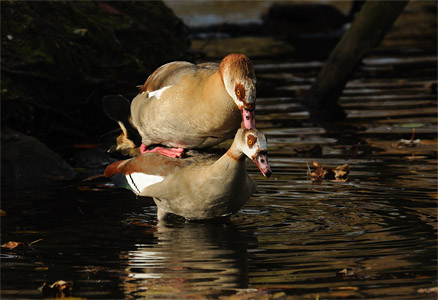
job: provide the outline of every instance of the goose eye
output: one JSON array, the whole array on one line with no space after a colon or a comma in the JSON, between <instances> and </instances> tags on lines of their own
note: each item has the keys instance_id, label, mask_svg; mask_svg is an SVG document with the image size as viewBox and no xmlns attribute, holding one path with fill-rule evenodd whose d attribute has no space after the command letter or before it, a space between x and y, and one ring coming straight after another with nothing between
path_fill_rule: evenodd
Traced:
<instances>
[{"instance_id":1,"label":"goose eye","mask_svg":"<svg viewBox=\"0 0 438 300\"><path fill-rule=\"evenodd\" d=\"M236 85L235 89L235 93L237 97L240 101L244 101L245 97L245 93L244 86L240 83Z\"/></svg>"},{"instance_id":2,"label":"goose eye","mask_svg":"<svg viewBox=\"0 0 438 300\"><path fill-rule=\"evenodd\" d=\"M255 136L251 135L250 134L247 138L247 144L251 149L253 145L257 142L257 138Z\"/></svg>"}]
</instances>

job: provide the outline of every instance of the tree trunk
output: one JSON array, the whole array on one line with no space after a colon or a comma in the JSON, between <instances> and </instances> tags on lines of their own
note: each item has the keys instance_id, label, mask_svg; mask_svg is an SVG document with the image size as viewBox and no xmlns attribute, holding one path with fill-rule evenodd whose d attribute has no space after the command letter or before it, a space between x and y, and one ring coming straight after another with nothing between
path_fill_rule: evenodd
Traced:
<instances>
[{"instance_id":1,"label":"tree trunk","mask_svg":"<svg viewBox=\"0 0 438 300\"><path fill-rule=\"evenodd\" d=\"M323 119L345 118L345 114L337 104L337 101L343 90L351 74L367 52L379 43L390 29L409 1L410 0L401 0L399 1L367 1L348 30L332 52L311 88L307 97L306 102L310 110L311 118L316 120Z\"/></svg>"}]
</instances>

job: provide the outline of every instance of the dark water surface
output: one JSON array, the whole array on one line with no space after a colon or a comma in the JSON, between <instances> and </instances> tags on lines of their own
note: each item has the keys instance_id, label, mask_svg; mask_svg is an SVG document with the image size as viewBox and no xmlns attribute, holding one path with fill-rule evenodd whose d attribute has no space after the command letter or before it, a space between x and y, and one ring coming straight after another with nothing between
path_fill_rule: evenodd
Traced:
<instances>
[{"instance_id":1,"label":"dark water surface","mask_svg":"<svg viewBox=\"0 0 438 300\"><path fill-rule=\"evenodd\" d=\"M341 104L347 112L347 120L319 125L309 122L309 114L300 102L300 95L311 86L322 62L267 59L254 59L258 81L257 124L268 137L269 159L273 172L271 179L265 179L252 163L248 162L249 172L258 185L258 191L241 211L223 223L157 223L155 206L150 198L137 198L129 191L117 188L104 179L66 181L50 188L2 189L2 243L9 241L31 242L43 238L26 251L1 250L1 299L43 298L37 289L45 282L50 284L58 280L74 281L72 296L90 299L154 298L161 299L203 298L263 299L437 299L437 98L429 83L436 80L437 55L411 46L409 51L399 50L396 33L362 63L341 98ZM348 164L351 170L347 182L311 181L306 166L315 160L325 168ZM80 171L82 177L102 173L104 165Z\"/></svg>"}]
</instances>

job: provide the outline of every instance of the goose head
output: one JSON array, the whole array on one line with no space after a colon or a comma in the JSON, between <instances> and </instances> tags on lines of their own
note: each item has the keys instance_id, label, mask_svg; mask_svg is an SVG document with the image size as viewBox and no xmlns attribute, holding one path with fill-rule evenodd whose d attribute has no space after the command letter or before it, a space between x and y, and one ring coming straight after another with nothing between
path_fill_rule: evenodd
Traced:
<instances>
[{"instance_id":1,"label":"goose head","mask_svg":"<svg viewBox=\"0 0 438 300\"><path fill-rule=\"evenodd\" d=\"M252 62L248 57L242 54L230 54L223 59L219 67L219 71L226 90L234 101L241 112L242 115L243 125L246 129L251 129L255 128L255 112L256 90L256 78Z\"/></svg>"},{"instance_id":2,"label":"goose head","mask_svg":"<svg viewBox=\"0 0 438 300\"><path fill-rule=\"evenodd\" d=\"M260 131L256 129L249 130L244 128L241 128L237 131L235 139L236 145L238 150L244 154L254 162L265 177L270 177L272 173L271 169L268 163L267 154L267 143L265 135Z\"/></svg>"}]
</instances>

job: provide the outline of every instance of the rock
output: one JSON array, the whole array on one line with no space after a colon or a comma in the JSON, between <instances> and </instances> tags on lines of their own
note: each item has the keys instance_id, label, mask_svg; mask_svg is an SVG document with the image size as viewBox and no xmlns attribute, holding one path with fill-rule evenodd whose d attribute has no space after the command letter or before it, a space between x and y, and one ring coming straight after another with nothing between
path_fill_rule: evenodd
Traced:
<instances>
[{"instance_id":1,"label":"rock","mask_svg":"<svg viewBox=\"0 0 438 300\"><path fill-rule=\"evenodd\" d=\"M33 137L25 135L10 129L6 129L2 128L1 139L1 170L2 186L30 186L39 185L50 182L54 179L65 179L75 177L75 172L72 167L57 154L37 139Z\"/></svg>"},{"instance_id":2,"label":"rock","mask_svg":"<svg viewBox=\"0 0 438 300\"><path fill-rule=\"evenodd\" d=\"M101 99L105 94L133 94L138 91L136 86L142 84L157 67L169 61L183 59L189 46L188 29L162 1L44 1L40 2L24 1L1 1L1 46L2 108L1 113L2 125L47 141L49 145L56 143L75 143L91 137L98 136L115 128L114 123L103 114Z\"/></svg>"}]
</instances>

